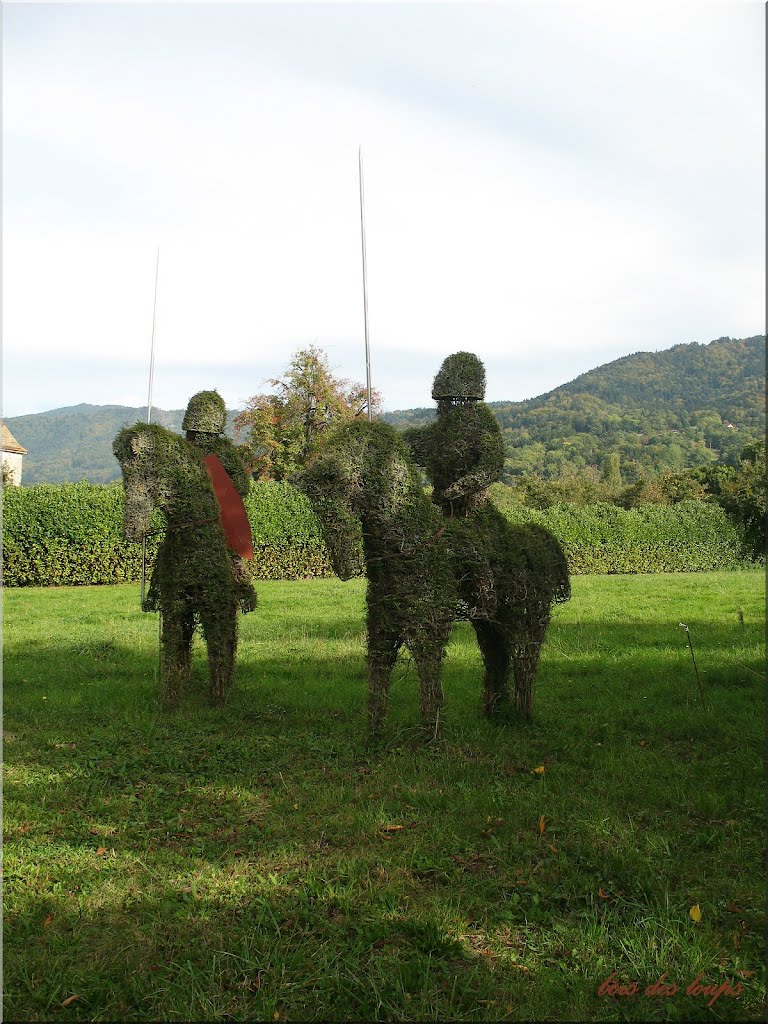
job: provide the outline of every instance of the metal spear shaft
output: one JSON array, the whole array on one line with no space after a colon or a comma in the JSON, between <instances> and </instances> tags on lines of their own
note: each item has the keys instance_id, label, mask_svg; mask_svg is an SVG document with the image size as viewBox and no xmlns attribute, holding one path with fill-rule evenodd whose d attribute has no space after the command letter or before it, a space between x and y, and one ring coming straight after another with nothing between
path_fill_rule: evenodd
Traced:
<instances>
[{"instance_id":1,"label":"metal spear shaft","mask_svg":"<svg viewBox=\"0 0 768 1024\"><path fill-rule=\"evenodd\" d=\"M692 660L696 678L703 706L706 708L706 704L703 689L699 675L689 629L688 625L681 622L677 625L685 630L688 644Z\"/></svg>"},{"instance_id":2,"label":"metal spear shaft","mask_svg":"<svg viewBox=\"0 0 768 1024\"><path fill-rule=\"evenodd\" d=\"M153 386L155 351L156 308L159 265L159 246L157 247L153 308L150 362L147 413L147 424L151 423L151 409ZM142 565L141 588L141 602L143 607L145 598L146 578L146 535L142 539Z\"/></svg>"},{"instance_id":3,"label":"metal spear shaft","mask_svg":"<svg viewBox=\"0 0 768 1024\"><path fill-rule=\"evenodd\" d=\"M359 182L362 256L363 292L365 343L366 369L367 415L368 422L372 421L372 402L369 338L368 315L366 242L364 208L363 165L361 145L359 148Z\"/></svg>"},{"instance_id":4,"label":"metal spear shaft","mask_svg":"<svg viewBox=\"0 0 768 1024\"><path fill-rule=\"evenodd\" d=\"M147 423L149 424L151 420L151 407L153 387L155 352L156 307L159 265L159 247L158 245L156 259L156 269L154 291L153 311L151 341L151 347L148 398L147 409Z\"/></svg>"}]
</instances>

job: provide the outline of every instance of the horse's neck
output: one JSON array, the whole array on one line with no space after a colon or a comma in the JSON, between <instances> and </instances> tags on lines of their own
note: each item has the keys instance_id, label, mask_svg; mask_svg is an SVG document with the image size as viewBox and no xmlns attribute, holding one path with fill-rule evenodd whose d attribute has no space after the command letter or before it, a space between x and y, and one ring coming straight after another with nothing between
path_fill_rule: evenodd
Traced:
<instances>
[{"instance_id":1,"label":"horse's neck","mask_svg":"<svg viewBox=\"0 0 768 1024\"><path fill-rule=\"evenodd\" d=\"M432 520L439 518L432 515L432 508L431 504L420 488L411 487L393 499L391 504L384 508L373 502L365 504L358 510L368 553L379 554L385 550L390 551L409 550L428 539ZM413 516L414 506L424 514Z\"/></svg>"}]
</instances>

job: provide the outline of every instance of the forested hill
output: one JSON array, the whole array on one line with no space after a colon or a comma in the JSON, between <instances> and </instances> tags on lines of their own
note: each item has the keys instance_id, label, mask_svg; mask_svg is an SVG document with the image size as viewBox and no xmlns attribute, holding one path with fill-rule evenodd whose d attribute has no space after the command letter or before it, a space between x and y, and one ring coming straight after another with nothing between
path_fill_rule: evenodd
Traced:
<instances>
[{"instance_id":1,"label":"forested hill","mask_svg":"<svg viewBox=\"0 0 768 1024\"><path fill-rule=\"evenodd\" d=\"M505 470L507 478L533 473L549 479L559 476L565 468L600 467L607 453L619 452L625 481L630 482L642 475L718 462L735 463L745 444L765 436L765 390L766 336L744 339L721 338L706 345L692 343L653 353L637 353L605 364L548 393L526 401L490 403L502 426L507 456ZM385 414L383 418L400 428L429 421L435 413L433 407Z\"/></svg>"},{"instance_id":2,"label":"forested hill","mask_svg":"<svg viewBox=\"0 0 768 1024\"><path fill-rule=\"evenodd\" d=\"M764 394L766 347L765 335L746 339L722 338L707 345L694 343L678 345L668 350L652 353L644 352L624 357L599 367L554 390L550 397L591 394L609 403L665 409L671 404L689 412L705 407L711 408L723 417L752 416L753 425L757 425L759 416L764 417Z\"/></svg>"},{"instance_id":3,"label":"forested hill","mask_svg":"<svg viewBox=\"0 0 768 1024\"><path fill-rule=\"evenodd\" d=\"M638 353L607 363L546 394L526 401L490 403L502 426L507 453L505 476L509 480L528 473L550 478L589 466L599 468L607 454L618 451L625 483L640 476L719 461L734 463L745 444L765 436L765 336L739 340L723 338L706 345L688 344L655 353ZM24 459L23 484L87 480L96 483L119 479L119 468L110 444L121 427L146 418L146 408L80 405L37 414L6 419L13 436L30 452ZM435 406L387 413L382 418L400 428L432 419ZM184 410L152 410L152 421L180 432Z\"/></svg>"},{"instance_id":4,"label":"forested hill","mask_svg":"<svg viewBox=\"0 0 768 1024\"><path fill-rule=\"evenodd\" d=\"M79 404L42 413L8 418L6 422L12 434L28 452L23 461L23 485L45 482L77 482L85 479L92 483L105 483L120 478L120 469L111 449L112 441L122 427L146 420L147 408L112 405ZM167 411L152 406L151 421L180 433L184 409Z\"/></svg>"}]
</instances>

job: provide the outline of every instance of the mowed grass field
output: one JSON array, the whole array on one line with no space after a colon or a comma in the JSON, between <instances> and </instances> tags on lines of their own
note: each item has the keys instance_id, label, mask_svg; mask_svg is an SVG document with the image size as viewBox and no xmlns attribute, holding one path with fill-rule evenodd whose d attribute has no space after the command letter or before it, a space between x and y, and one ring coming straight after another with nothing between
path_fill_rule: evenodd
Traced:
<instances>
[{"instance_id":1,"label":"mowed grass field","mask_svg":"<svg viewBox=\"0 0 768 1024\"><path fill-rule=\"evenodd\" d=\"M470 627L456 625L445 664L444 742L420 745L415 670L404 655L395 669L386 739L376 751L365 748L364 583L326 580L259 584L260 609L242 619L237 683L226 708L209 708L204 644L196 640L192 685L174 714L162 711L157 677L157 616L140 613L138 586L5 591L4 600L4 1007L6 1020L147 1021L206 1020L761 1020L764 989L764 574L759 572L574 578L571 603L556 609L534 691L535 722L487 723L480 714L482 666ZM689 625L707 704L703 708L681 622ZM644 994L662 976L675 992ZM630 995L599 989L613 975Z\"/></svg>"}]
</instances>

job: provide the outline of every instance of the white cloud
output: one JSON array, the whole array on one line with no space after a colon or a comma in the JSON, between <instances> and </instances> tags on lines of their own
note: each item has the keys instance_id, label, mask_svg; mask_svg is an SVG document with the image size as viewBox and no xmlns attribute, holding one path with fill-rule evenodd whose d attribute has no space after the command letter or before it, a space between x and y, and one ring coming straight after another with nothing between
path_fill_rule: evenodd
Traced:
<instances>
[{"instance_id":1,"label":"white cloud","mask_svg":"<svg viewBox=\"0 0 768 1024\"><path fill-rule=\"evenodd\" d=\"M5 91L6 174L4 332L6 351L39 356L65 379L67 359L147 358L156 244L161 248L157 333L158 357L166 367L255 367L239 398L249 394L300 345L314 342L344 354L343 375L362 377L352 352L363 336L356 144L364 147L371 331L376 363L401 364L404 353L441 356L462 347L509 362L508 379L519 387L521 366L537 391L546 370L553 388L565 354L594 352L593 365L637 349L756 332L763 318L762 204L761 105L750 97L763 60L743 30L749 19L674 10L654 19L582 9L483 8L482 15L448 7L420 12L411 35L383 31L366 70L338 35L340 20L353 16L369 47L388 15L326 9L334 34L290 59L290 31L269 19L268 30L285 43L277 59L246 59L247 45L226 31L226 12L198 25L189 9L165 9L157 32L161 59L153 61L135 44L117 48L121 26L146 24L119 10L113 27L104 7L92 25L80 10L79 36L63 13L64 43L44 40L8 55ZM409 389L394 373L388 406L412 402ZM239 13L241 27L268 15L257 8ZM340 47L338 67L321 55ZM33 13L45 25L45 8Z\"/></svg>"}]
</instances>

